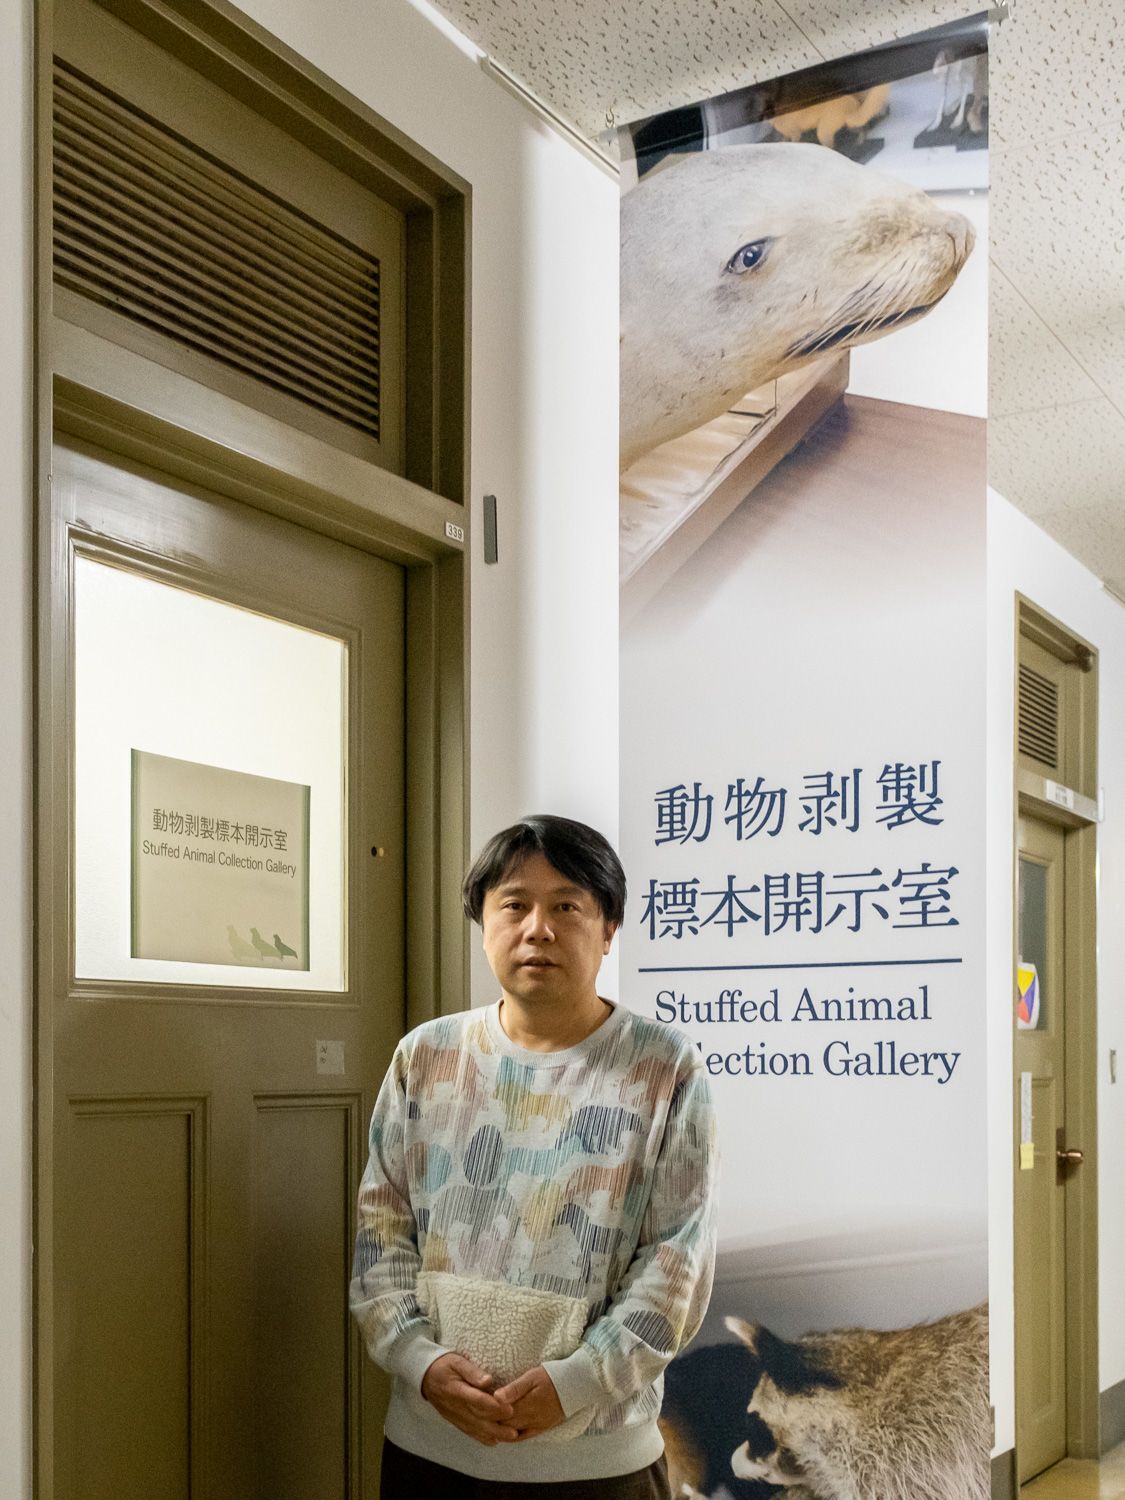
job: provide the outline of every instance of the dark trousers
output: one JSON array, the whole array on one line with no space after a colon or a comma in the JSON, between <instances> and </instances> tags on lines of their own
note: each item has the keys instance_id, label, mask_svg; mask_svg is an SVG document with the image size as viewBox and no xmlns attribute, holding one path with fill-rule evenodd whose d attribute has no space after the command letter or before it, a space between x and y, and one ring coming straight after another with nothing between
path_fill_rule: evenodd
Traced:
<instances>
[{"instance_id":1,"label":"dark trousers","mask_svg":"<svg viewBox=\"0 0 1125 1500\"><path fill-rule=\"evenodd\" d=\"M646 1468L624 1475L601 1479L535 1482L517 1482L477 1479L402 1450L385 1438L382 1459L380 1500L672 1500L664 1456Z\"/></svg>"}]
</instances>

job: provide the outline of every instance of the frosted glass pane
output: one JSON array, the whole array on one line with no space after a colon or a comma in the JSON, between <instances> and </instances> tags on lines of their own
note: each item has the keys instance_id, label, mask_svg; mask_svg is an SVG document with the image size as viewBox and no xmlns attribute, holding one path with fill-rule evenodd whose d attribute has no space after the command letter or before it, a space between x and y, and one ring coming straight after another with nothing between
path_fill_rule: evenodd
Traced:
<instances>
[{"instance_id":1,"label":"frosted glass pane","mask_svg":"<svg viewBox=\"0 0 1125 1500\"><path fill-rule=\"evenodd\" d=\"M1020 1017L1019 1030L1047 1030L1049 997L1046 992L1048 953L1048 871L1046 866L1031 860L1020 858L1018 868L1019 911L1018 942L1020 965L1035 969L1034 977L1025 982L1027 1019Z\"/></svg>"},{"instance_id":2,"label":"frosted glass pane","mask_svg":"<svg viewBox=\"0 0 1125 1500\"><path fill-rule=\"evenodd\" d=\"M339 991L346 989L346 762L347 646L340 640L80 557L75 563L75 973L80 978ZM288 907L263 906L262 932L237 914L208 962L131 955L168 942L168 923L151 938L150 896L140 943L134 930L133 785L157 774L155 793L135 813L151 837L152 868L175 872L193 860L183 924L172 945L195 956L215 946L189 940L210 898L212 881L234 867L260 871L262 882L287 882ZM208 768L173 796L175 761ZM279 783L281 802L270 796L270 782L244 780L229 772ZM307 901L303 888L307 839Z\"/></svg>"}]
</instances>

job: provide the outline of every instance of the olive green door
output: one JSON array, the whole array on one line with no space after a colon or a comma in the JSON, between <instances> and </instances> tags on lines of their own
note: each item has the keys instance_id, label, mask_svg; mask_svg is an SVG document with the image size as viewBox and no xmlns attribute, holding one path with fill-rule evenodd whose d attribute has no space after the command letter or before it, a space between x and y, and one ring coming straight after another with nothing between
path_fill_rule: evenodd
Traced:
<instances>
[{"instance_id":1,"label":"olive green door","mask_svg":"<svg viewBox=\"0 0 1125 1500\"><path fill-rule=\"evenodd\" d=\"M48 734L57 751L43 809L49 844L50 970L42 1007L41 1211L51 1230L43 1250L39 1333L57 1500L354 1500L375 1495L384 1388L348 1323L346 1293L357 1189L373 1095L403 1028L403 570L233 500L173 483L76 445L55 452Z\"/></svg>"},{"instance_id":2,"label":"olive green door","mask_svg":"<svg viewBox=\"0 0 1125 1500\"><path fill-rule=\"evenodd\" d=\"M1020 1481L1025 1481L1066 1456L1066 1328L1067 1324L1066 1183L1079 1166L1067 1164L1065 1070L1066 1007L1064 831L1033 817L1020 818L1018 835L1017 922L1018 959L1024 974L1026 1019L1016 1022L1015 1052L1017 1140L1025 1139L1027 1104L1030 1099L1032 1154L1025 1149L1016 1174L1015 1215L1017 1437Z\"/></svg>"}]
</instances>

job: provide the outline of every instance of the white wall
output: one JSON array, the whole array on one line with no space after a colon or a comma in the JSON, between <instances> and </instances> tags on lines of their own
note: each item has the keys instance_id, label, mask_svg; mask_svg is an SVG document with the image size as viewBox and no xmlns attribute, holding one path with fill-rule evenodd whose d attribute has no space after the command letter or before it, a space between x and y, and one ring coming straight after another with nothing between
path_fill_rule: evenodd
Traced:
<instances>
[{"instance_id":1,"label":"white wall","mask_svg":"<svg viewBox=\"0 0 1125 1500\"><path fill-rule=\"evenodd\" d=\"M1125 1156L1125 1082L1110 1085L1108 1055L1113 1047L1125 1061L1125 1028L1118 977L1125 969L1125 770L1125 608L1104 592L1098 579L999 495L991 493L988 514L988 650L989 704L987 780L989 785L988 996L990 1071L990 1298L992 1310L992 1391L997 1414L996 1451L1014 1446L1011 1106L1012 800L1011 749L1013 734L1014 594L1021 592L1099 649L1099 781L1104 790L1106 817L1098 832L1098 1047L1100 1307L1100 1386L1104 1390L1125 1378L1125 1197L1121 1190L1121 1163Z\"/></svg>"},{"instance_id":2,"label":"white wall","mask_svg":"<svg viewBox=\"0 0 1125 1500\"><path fill-rule=\"evenodd\" d=\"M0 26L0 174L0 416L0 704L0 766L0 847L5 875L0 912L0 939L4 976L0 999L0 1492L15 1499L30 1491L30 1310L31 800L31 712L32 516L30 364L31 310L31 0L3 6Z\"/></svg>"},{"instance_id":3,"label":"white wall","mask_svg":"<svg viewBox=\"0 0 1125 1500\"><path fill-rule=\"evenodd\" d=\"M474 847L525 812L554 811L586 820L617 837L617 375L618 195L616 183L532 115L405 0L244 0L247 13L472 184L472 374L471 491L476 532L471 584L471 836ZM480 554L480 508L486 492L498 496L500 563L485 568ZM492 999L494 983L481 956L474 971L475 999Z\"/></svg>"}]
</instances>

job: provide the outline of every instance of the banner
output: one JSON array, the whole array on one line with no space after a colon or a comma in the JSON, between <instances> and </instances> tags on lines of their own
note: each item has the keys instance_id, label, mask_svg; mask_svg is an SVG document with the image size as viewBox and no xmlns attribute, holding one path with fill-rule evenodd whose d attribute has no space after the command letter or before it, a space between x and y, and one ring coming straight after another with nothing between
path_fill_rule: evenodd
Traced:
<instances>
[{"instance_id":1,"label":"banner","mask_svg":"<svg viewBox=\"0 0 1125 1500\"><path fill-rule=\"evenodd\" d=\"M663 1422L676 1494L747 1500L781 1493L799 1500L981 1499L989 1494L984 949L984 669L987 29L980 18L631 127L623 134L621 484L623 848L632 899L622 945L623 992L633 1007L682 1030L698 1045L715 1092L724 1158L717 1285L703 1332L668 1371Z\"/></svg>"}]
</instances>

